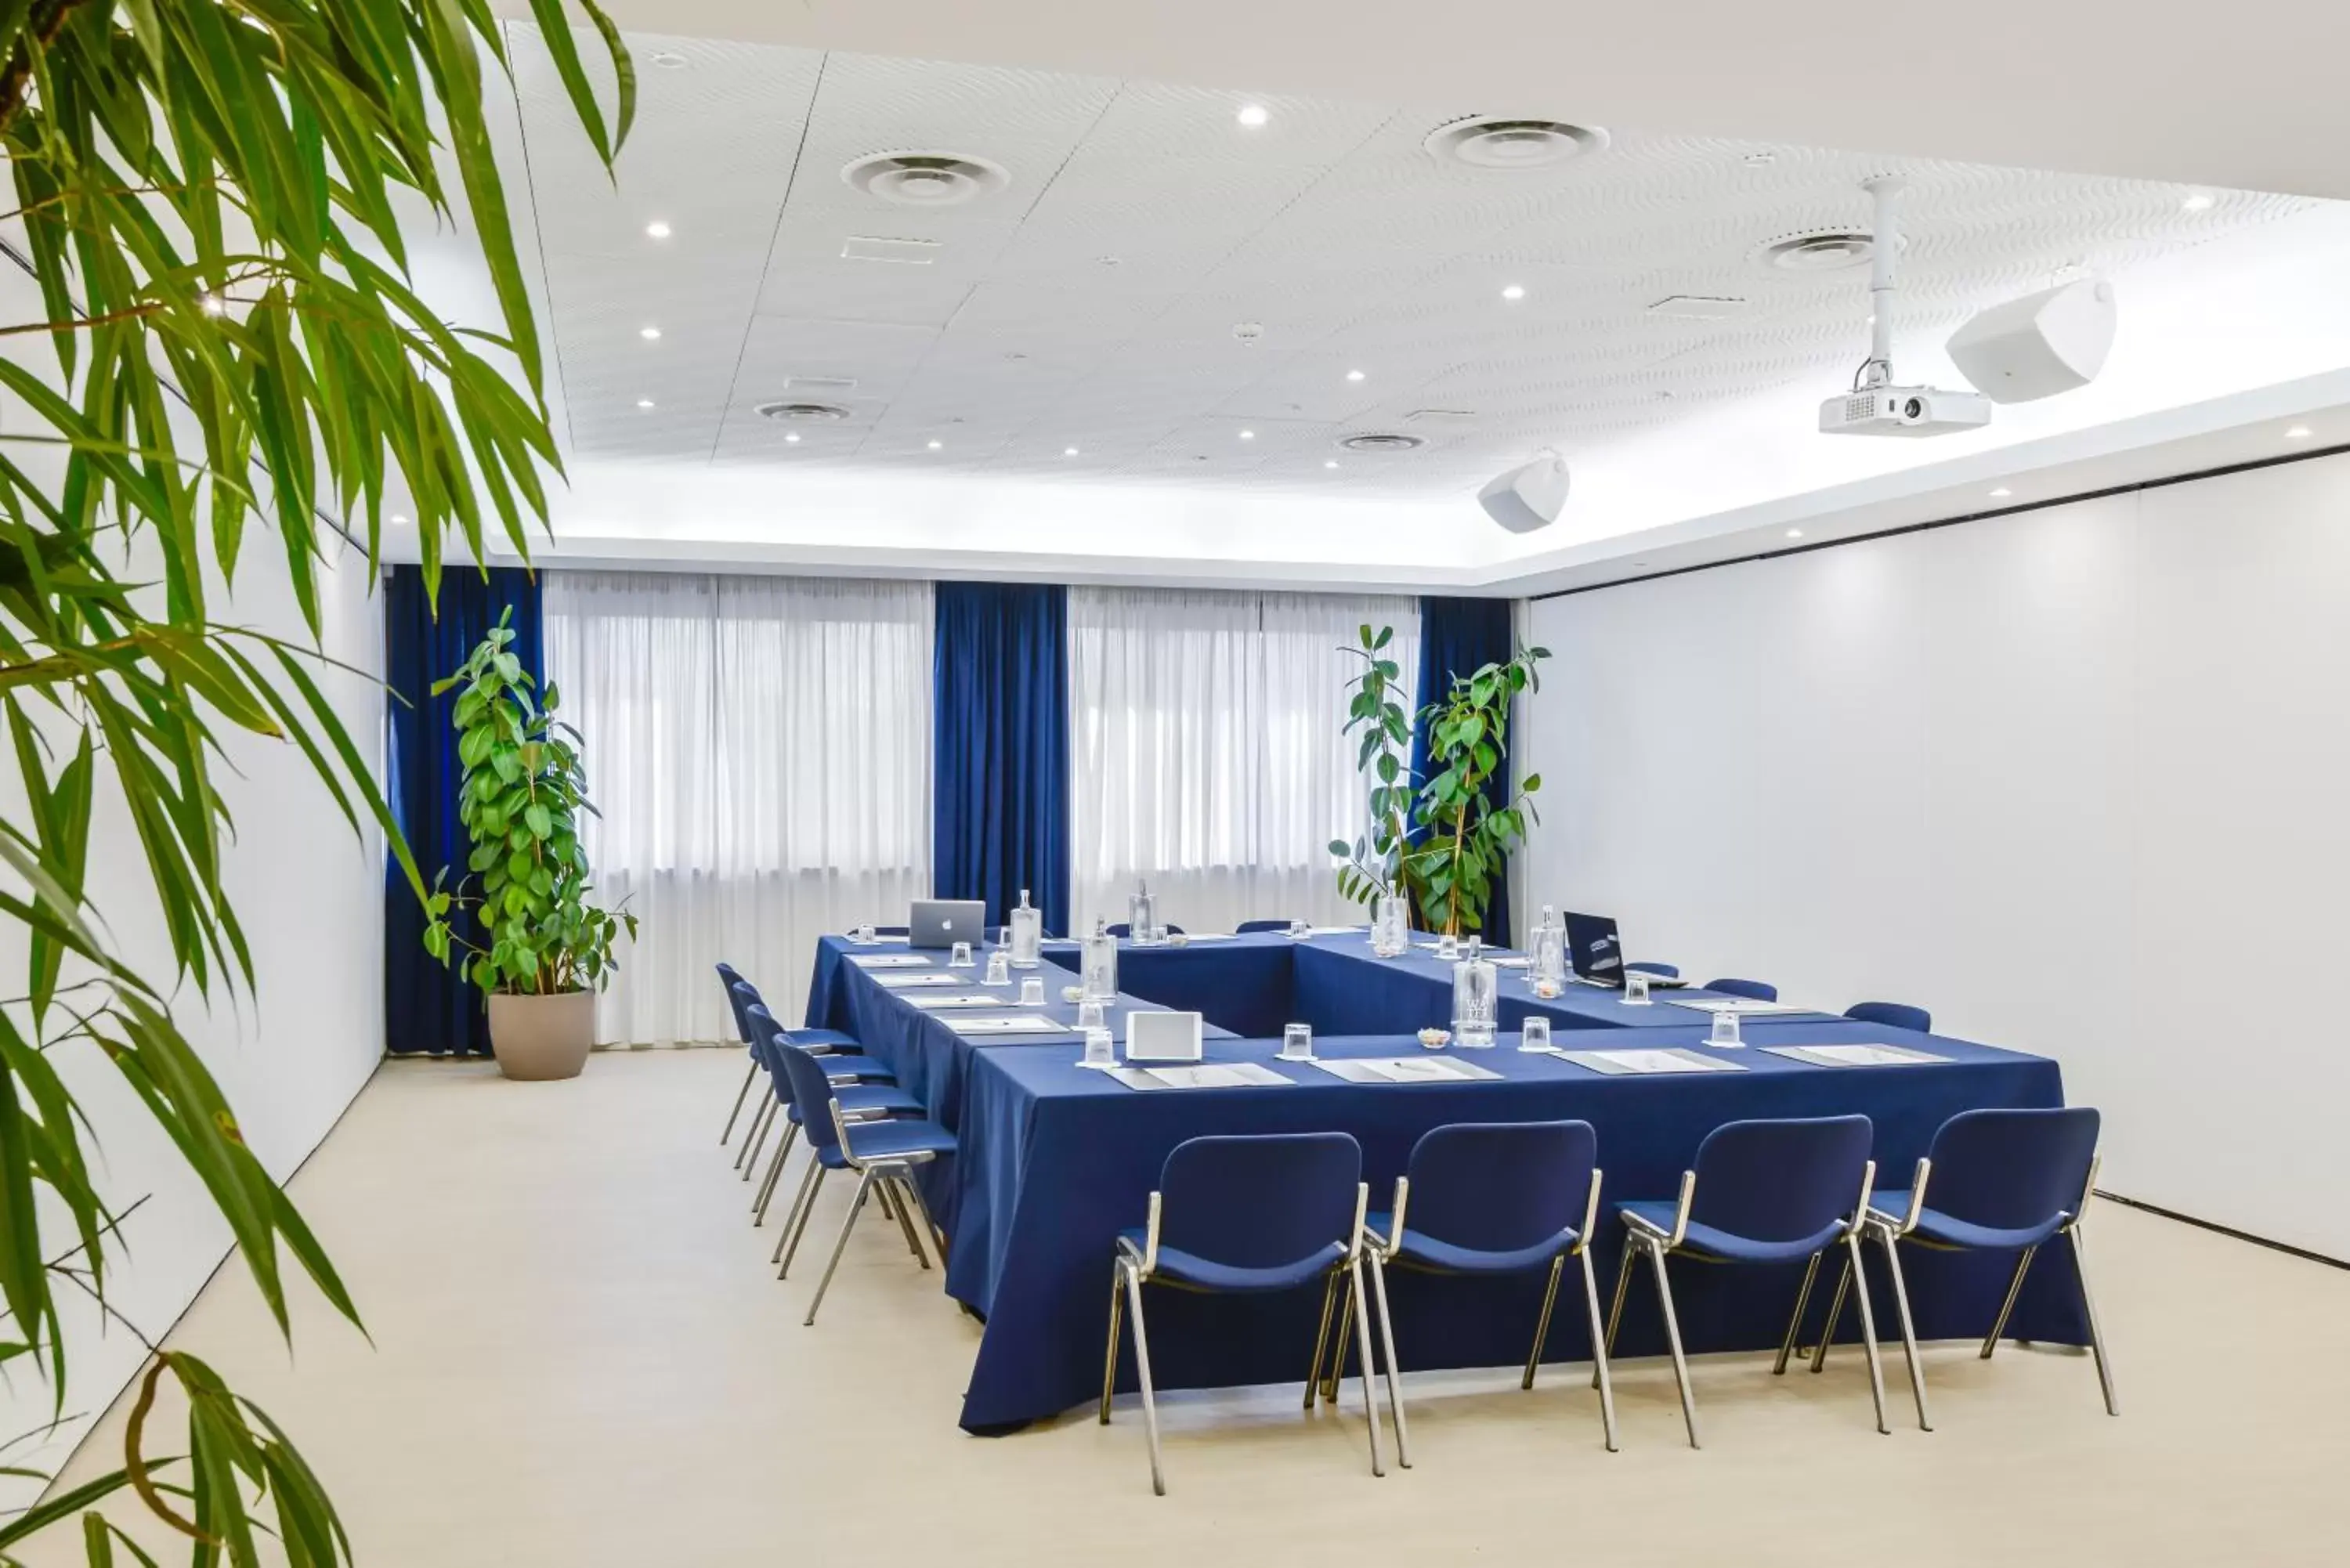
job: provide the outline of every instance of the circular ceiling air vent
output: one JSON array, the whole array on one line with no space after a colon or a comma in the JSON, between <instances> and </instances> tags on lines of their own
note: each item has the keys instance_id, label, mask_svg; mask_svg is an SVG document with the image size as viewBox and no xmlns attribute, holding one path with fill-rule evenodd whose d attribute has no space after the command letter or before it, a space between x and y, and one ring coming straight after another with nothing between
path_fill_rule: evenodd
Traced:
<instances>
[{"instance_id":1,"label":"circular ceiling air vent","mask_svg":"<svg viewBox=\"0 0 2350 1568\"><path fill-rule=\"evenodd\" d=\"M1766 243L1755 253L1758 263L1771 270L1805 274L1832 272L1868 264L1873 254L1874 241L1869 234L1846 231L1819 231L1783 236Z\"/></svg>"},{"instance_id":2,"label":"circular ceiling air vent","mask_svg":"<svg viewBox=\"0 0 2350 1568\"><path fill-rule=\"evenodd\" d=\"M1003 167L984 159L962 154L936 151L899 151L868 155L843 167L842 178L849 186L897 205L931 208L963 204L1003 188L1010 177Z\"/></svg>"},{"instance_id":3,"label":"circular ceiling air vent","mask_svg":"<svg viewBox=\"0 0 2350 1568\"><path fill-rule=\"evenodd\" d=\"M1523 170L1555 165L1606 148L1608 139L1606 130L1555 120L1479 116L1448 124L1433 131L1423 143L1428 151L1444 159L1487 170Z\"/></svg>"},{"instance_id":4,"label":"circular ceiling air vent","mask_svg":"<svg viewBox=\"0 0 2350 1568\"><path fill-rule=\"evenodd\" d=\"M788 423L817 423L840 421L849 418L849 411L842 406L817 402L799 401L777 401L759 405L755 411L765 419Z\"/></svg>"},{"instance_id":5,"label":"circular ceiling air vent","mask_svg":"<svg viewBox=\"0 0 2350 1568\"><path fill-rule=\"evenodd\" d=\"M1424 438L1408 434L1389 432L1375 432L1346 437L1337 443L1343 448L1353 452L1376 453L1406 452L1418 449L1426 444Z\"/></svg>"}]
</instances>

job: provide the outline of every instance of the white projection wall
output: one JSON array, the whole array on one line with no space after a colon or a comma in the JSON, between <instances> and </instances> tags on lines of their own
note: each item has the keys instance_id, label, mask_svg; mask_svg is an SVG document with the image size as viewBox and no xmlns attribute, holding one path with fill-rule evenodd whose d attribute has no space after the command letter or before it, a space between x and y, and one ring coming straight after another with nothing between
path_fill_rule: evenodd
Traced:
<instances>
[{"instance_id":1,"label":"white projection wall","mask_svg":"<svg viewBox=\"0 0 2350 1568\"><path fill-rule=\"evenodd\" d=\"M1836 1009L1866 998L1928 1005L1942 1032L2046 1054L2063 1063L2069 1098L2105 1111L2106 1189L2265 1237L2350 1259L2350 1142L2339 1131L2350 1088L2350 994L2338 984L2350 921L2350 458L2324 458L1796 556L1535 602L1529 629L1557 656L1530 709L1523 766L1544 780L1526 877L1534 900L1617 915L1633 957L1677 961L1698 980L1731 972L1776 981L1787 997Z\"/></svg>"}]
</instances>

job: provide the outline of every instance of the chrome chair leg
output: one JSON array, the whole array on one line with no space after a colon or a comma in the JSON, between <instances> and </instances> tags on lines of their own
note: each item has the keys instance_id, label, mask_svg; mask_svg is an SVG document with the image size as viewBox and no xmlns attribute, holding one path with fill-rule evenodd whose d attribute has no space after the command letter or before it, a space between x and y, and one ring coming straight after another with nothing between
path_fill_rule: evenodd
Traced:
<instances>
[{"instance_id":1,"label":"chrome chair leg","mask_svg":"<svg viewBox=\"0 0 2350 1568\"><path fill-rule=\"evenodd\" d=\"M1841 1315L1853 1282L1851 1260L1847 1258L1840 1269L1837 1284L1832 1294L1826 1318L1822 1328L1819 1343L1815 1347L1810 1370L1815 1375L1823 1370L1826 1355L1840 1324Z\"/></svg>"},{"instance_id":2,"label":"chrome chair leg","mask_svg":"<svg viewBox=\"0 0 2350 1568\"><path fill-rule=\"evenodd\" d=\"M1885 1252L1894 1290L1906 1360L1921 1431L1931 1431L1921 1359L1898 1248L1898 1239L1888 1231L1878 1231L1877 1238Z\"/></svg>"},{"instance_id":3,"label":"chrome chair leg","mask_svg":"<svg viewBox=\"0 0 2350 1568\"><path fill-rule=\"evenodd\" d=\"M796 1223L811 1199L812 1189L821 1182L823 1168L820 1160L812 1158L805 1168L803 1176L787 1210L779 1233L777 1244L769 1260L771 1266L778 1263L783 1257Z\"/></svg>"},{"instance_id":4,"label":"chrome chair leg","mask_svg":"<svg viewBox=\"0 0 2350 1568\"><path fill-rule=\"evenodd\" d=\"M1810 1259L1790 1322L1773 1369L1774 1376L1783 1375L1795 1347L1808 1304L1817 1276L1823 1253L1814 1252Z\"/></svg>"},{"instance_id":5,"label":"chrome chair leg","mask_svg":"<svg viewBox=\"0 0 2350 1568\"><path fill-rule=\"evenodd\" d=\"M1326 1403L1335 1404L1338 1397L1338 1386L1343 1378L1348 1346L1347 1342L1355 1321L1356 1304L1353 1295L1341 1282L1340 1314L1326 1377L1323 1385L1323 1398Z\"/></svg>"},{"instance_id":6,"label":"chrome chair leg","mask_svg":"<svg viewBox=\"0 0 2350 1568\"><path fill-rule=\"evenodd\" d=\"M788 1155L797 1139L800 1126L796 1123L789 1123L776 1150L754 1206L754 1228L762 1227Z\"/></svg>"},{"instance_id":7,"label":"chrome chair leg","mask_svg":"<svg viewBox=\"0 0 2350 1568\"><path fill-rule=\"evenodd\" d=\"M934 1223L920 1190L917 1175L910 1168L901 1178L902 1198L910 1203L914 1221L919 1231L928 1237L937 1254L940 1268L942 1272L949 1267L951 1255L946 1233Z\"/></svg>"},{"instance_id":8,"label":"chrome chair leg","mask_svg":"<svg viewBox=\"0 0 2350 1568\"><path fill-rule=\"evenodd\" d=\"M1122 1262L1114 1262L1110 1301L1109 1328L1105 1361L1105 1369L1099 1412L1099 1425L1109 1425L1116 1372L1118 1367L1119 1341L1123 1306L1124 1271Z\"/></svg>"},{"instance_id":9,"label":"chrome chair leg","mask_svg":"<svg viewBox=\"0 0 2350 1568\"><path fill-rule=\"evenodd\" d=\"M806 1230L828 1168L819 1163L814 1185L807 1193L797 1218L796 1225L788 1232L788 1243L783 1254L776 1277L779 1281L787 1277L789 1269L795 1257L799 1243Z\"/></svg>"},{"instance_id":10,"label":"chrome chair leg","mask_svg":"<svg viewBox=\"0 0 2350 1568\"><path fill-rule=\"evenodd\" d=\"M898 1220L897 1206L892 1198L889 1184L878 1184L875 1194L876 1203L883 1218L893 1222Z\"/></svg>"},{"instance_id":11,"label":"chrome chair leg","mask_svg":"<svg viewBox=\"0 0 2350 1568\"><path fill-rule=\"evenodd\" d=\"M1650 1241L1645 1247L1653 1267L1658 1287L1690 1445L1693 1449L1700 1447L1700 1442L1692 1391L1669 1284L1666 1259L1662 1248Z\"/></svg>"},{"instance_id":12,"label":"chrome chair leg","mask_svg":"<svg viewBox=\"0 0 2350 1568\"><path fill-rule=\"evenodd\" d=\"M1153 1386L1149 1355L1139 1275L1129 1262L1121 1259L1119 1265L1127 1288L1149 1457L1154 1494L1163 1497L1166 1493Z\"/></svg>"},{"instance_id":13,"label":"chrome chair leg","mask_svg":"<svg viewBox=\"0 0 2350 1568\"><path fill-rule=\"evenodd\" d=\"M758 1064L754 1060L747 1065L745 1076L727 1121L721 1139L722 1147L731 1142L733 1130L759 1070Z\"/></svg>"},{"instance_id":14,"label":"chrome chair leg","mask_svg":"<svg viewBox=\"0 0 2350 1568\"><path fill-rule=\"evenodd\" d=\"M1882 1436L1891 1433L1885 1413L1885 1395L1881 1362L1871 1301L1869 1295L1857 1229L1847 1228L1845 1241L1862 1325L1862 1342L1868 1370L1877 1430Z\"/></svg>"},{"instance_id":15,"label":"chrome chair leg","mask_svg":"<svg viewBox=\"0 0 2350 1568\"><path fill-rule=\"evenodd\" d=\"M1594 1351L1595 1379L1599 1392L1607 1450L1612 1452L1618 1451L1617 1432L1607 1348L1603 1333L1596 1276L1587 1244L1579 1253Z\"/></svg>"},{"instance_id":16,"label":"chrome chair leg","mask_svg":"<svg viewBox=\"0 0 2350 1568\"><path fill-rule=\"evenodd\" d=\"M2105 1346L2088 1281L2085 1245L2077 1220L2064 1231L2071 1242L2083 1303L2088 1324L2092 1348L2106 1407L2109 1416L2118 1417L2118 1407L2107 1353Z\"/></svg>"},{"instance_id":17,"label":"chrome chair leg","mask_svg":"<svg viewBox=\"0 0 2350 1568\"><path fill-rule=\"evenodd\" d=\"M1372 1471L1375 1477L1384 1476L1381 1430L1373 1386L1375 1372L1369 1311L1366 1303L1360 1261L1349 1265L1349 1300L1354 1317L1370 1439Z\"/></svg>"},{"instance_id":18,"label":"chrome chair leg","mask_svg":"<svg viewBox=\"0 0 2350 1568\"><path fill-rule=\"evenodd\" d=\"M901 1196L890 1204L891 1211L910 1251L917 1259L922 1270L928 1272L931 1267L927 1251L920 1241L912 1220L910 1208ZM877 1185L877 1193L887 1200L890 1189L902 1182L904 1179L894 1174Z\"/></svg>"},{"instance_id":19,"label":"chrome chair leg","mask_svg":"<svg viewBox=\"0 0 2350 1568\"><path fill-rule=\"evenodd\" d=\"M1332 1319L1336 1304L1339 1284L1339 1276L1334 1272L1327 1277L1309 1375L1305 1386L1303 1407L1309 1411L1313 1409L1322 1383L1326 1352L1328 1347Z\"/></svg>"},{"instance_id":20,"label":"chrome chair leg","mask_svg":"<svg viewBox=\"0 0 2350 1568\"><path fill-rule=\"evenodd\" d=\"M1630 1281L1637 1243L1633 1236L1627 1233L1607 1317L1602 1355L1613 1355ZM1601 1372L1596 1364L1591 1385L1596 1388L1601 1385Z\"/></svg>"},{"instance_id":21,"label":"chrome chair leg","mask_svg":"<svg viewBox=\"0 0 2350 1568\"><path fill-rule=\"evenodd\" d=\"M1546 1342L1565 1255L1562 1254L1554 1260L1529 1355L1522 1380L1522 1389L1530 1391L1534 1386L1537 1368Z\"/></svg>"},{"instance_id":22,"label":"chrome chair leg","mask_svg":"<svg viewBox=\"0 0 2350 1568\"><path fill-rule=\"evenodd\" d=\"M812 1326L861 1210L875 1183L875 1174L869 1170L860 1173L859 1182L837 1236L834 1249L804 1321L804 1326Z\"/></svg>"},{"instance_id":23,"label":"chrome chair leg","mask_svg":"<svg viewBox=\"0 0 2350 1568\"><path fill-rule=\"evenodd\" d=\"M1981 1347L1980 1358L1987 1360L1993 1356L1997 1345L2004 1335L2004 1332L2019 1296L2028 1271L2037 1251L2037 1246L2023 1250L1996 1321Z\"/></svg>"},{"instance_id":24,"label":"chrome chair leg","mask_svg":"<svg viewBox=\"0 0 2350 1568\"><path fill-rule=\"evenodd\" d=\"M1375 1253L1369 1259L1373 1295L1379 1325L1380 1347L1385 1359L1385 1376L1389 1405L1396 1428L1396 1443L1399 1468L1410 1468L1405 1412L1399 1380L1399 1368L1392 1331L1391 1314L1385 1282L1383 1263ZM1370 1392L1367 1367L1366 1396Z\"/></svg>"},{"instance_id":25,"label":"chrome chair leg","mask_svg":"<svg viewBox=\"0 0 2350 1568\"><path fill-rule=\"evenodd\" d=\"M749 1180L768 1135L782 1108L780 1103L771 1098L754 1126L752 1137L745 1152L745 1158L737 1162L742 1180Z\"/></svg>"}]
</instances>

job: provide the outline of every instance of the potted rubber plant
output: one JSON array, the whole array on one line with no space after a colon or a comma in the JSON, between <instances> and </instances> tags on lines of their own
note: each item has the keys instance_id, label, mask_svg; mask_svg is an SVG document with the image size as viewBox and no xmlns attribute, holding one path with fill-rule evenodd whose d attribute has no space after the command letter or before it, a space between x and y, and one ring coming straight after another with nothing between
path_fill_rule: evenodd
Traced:
<instances>
[{"instance_id":1,"label":"potted rubber plant","mask_svg":"<svg viewBox=\"0 0 2350 1568\"><path fill-rule=\"evenodd\" d=\"M1430 776L1420 784L1413 810L1414 831L1404 867L1430 929L1458 936L1482 930L1505 853L1523 842L1540 775L1527 775L1512 793L1507 787L1507 738L1510 706L1518 693L1539 689L1538 662L1549 657L1547 649L1520 647L1507 662L1487 663L1469 675L1455 675L1441 696L1420 710L1418 722L1428 737ZM1501 780L1503 799L1498 805L1487 794L1492 781Z\"/></svg>"},{"instance_id":2,"label":"potted rubber plant","mask_svg":"<svg viewBox=\"0 0 2350 1568\"><path fill-rule=\"evenodd\" d=\"M590 865L577 831L580 815L592 814L577 730L555 719L558 693L550 683L541 697L510 646L515 639L509 610L452 676L433 685L433 695L459 689L452 720L459 735L459 815L472 846L465 873L455 890L445 887L450 868L442 867L427 899L426 949L445 964L461 952L468 976L486 995L492 1048L504 1076L535 1080L576 1077L593 1047L595 996L615 970L612 949L623 930L634 938L636 919L591 903ZM460 906L474 909L481 928L479 946L454 932L449 916Z\"/></svg>"}]
</instances>

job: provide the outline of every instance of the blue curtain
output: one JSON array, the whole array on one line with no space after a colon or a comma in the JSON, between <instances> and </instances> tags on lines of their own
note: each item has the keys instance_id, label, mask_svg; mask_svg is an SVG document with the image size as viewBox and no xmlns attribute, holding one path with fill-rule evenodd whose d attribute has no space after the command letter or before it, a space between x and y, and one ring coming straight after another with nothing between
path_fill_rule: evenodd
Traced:
<instances>
[{"instance_id":1,"label":"blue curtain","mask_svg":"<svg viewBox=\"0 0 2350 1568\"><path fill-rule=\"evenodd\" d=\"M1513 655L1513 605L1509 599L1426 597L1421 599L1421 638L1419 666L1420 701L1423 706L1444 694L1453 675L1468 676L1485 664L1505 662ZM1482 928L1486 941L1505 946L1511 938L1506 865L1497 872ZM1430 777L1429 736L1425 725L1415 732L1411 765L1417 777ZM1498 774L1487 784L1486 797L1497 808L1508 804L1508 779Z\"/></svg>"},{"instance_id":2,"label":"blue curtain","mask_svg":"<svg viewBox=\"0 0 2350 1568\"><path fill-rule=\"evenodd\" d=\"M541 592L536 579L519 568L492 568L486 573L452 566L442 575L437 618L418 566L393 566L386 598L390 759L388 796L418 867L429 885L441 867L450 867L449 887L463 877L470 847L456 811L461 772L452 717L456 692L435 698L431 686L454 671L504 610L511 608L516 638L512 649L534 680L543 679ZM403 875L387 856L384 996L387 1048L393 1054L489 1054L486 1012L479 992L454 966L445 968L422 948L423 915ZM465 917L454 928L466 940L479 940L479 928Z\"/></svg>"},{"instance_id":3,"label":"blue curtain","mask_svg":"<svg viewBox=\"0 0 2350 1568\"><path fill-rule=\"evenodd\" d=\"M1026 888L1051 933L1068 931L1070 893L1066 590L1059 586L940 583L935 586L934 701L933 886L935 896L984 899L989 923L999 922Z\"/></svg>"}]
</instances>

